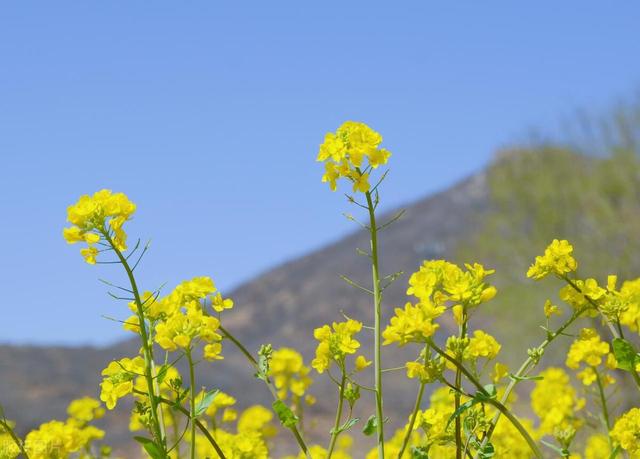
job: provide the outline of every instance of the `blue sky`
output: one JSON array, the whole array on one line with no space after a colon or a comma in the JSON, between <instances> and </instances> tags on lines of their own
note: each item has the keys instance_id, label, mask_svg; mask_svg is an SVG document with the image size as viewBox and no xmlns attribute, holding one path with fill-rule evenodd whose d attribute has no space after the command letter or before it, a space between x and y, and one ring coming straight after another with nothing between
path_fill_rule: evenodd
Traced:
<instances>
[{"instance_id":1,"label":"blue sky","mask_svg":"<svg viewBox=\"0 0 640 459\"><path fill-rule=\"evenodd\" d=\"M124 305L112 301L96 278L123 279L114 267L84 265L76 247L67 246L61 236L68 206L80 195L105 187L126 192L139 206L128 233L153 240L152 249L140 273L144 287L154 287L167 280L169 286L195 275L211 275L224 291L268 268L333 240L353 229L340 213L348 208L340 194L333 194L320 182L321 166L313 161L324 134L347 119L364 120L384 135L386 147L393 152L392 171L382 195L387 208L444 188L483 167L499 147L526 138L531 127L552 131L577 108L599 109L634 92L640 81L637 28L640 6L634 2L610 4L599 2L352 2L70 1L40 2L22 0L1 2L0 9L0 172L2 327L0 342L35 343L107 343L124 336L116 324L100 318L102 314L125 317Z\"/></svg>"}]
</instances>

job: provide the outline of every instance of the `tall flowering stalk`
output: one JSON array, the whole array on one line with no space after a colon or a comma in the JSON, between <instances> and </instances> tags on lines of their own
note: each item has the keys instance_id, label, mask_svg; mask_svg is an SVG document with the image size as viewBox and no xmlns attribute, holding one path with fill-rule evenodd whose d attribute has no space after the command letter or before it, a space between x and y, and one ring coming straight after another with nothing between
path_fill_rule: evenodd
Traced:
<instances>
[{"instance_id":1,"label":"tall flowering stalk","mask_svg":"<svg viewBox=\"0 0 640 459\"><path fill-rule=\"evenodd\" d=\"M388 150L380 147L382 136L363 123L348 121L341 125L335 133L327 133L321 146L317 160L325 163L325 173L321 180L328 183L332 191L337 190L337 181L342 178L352 182L352 192L364 194L366 203L359 203L355 197L348 195L349 201L365 209L368 214L369 224L364 226L370 232L370 257L372 276L372 289L363 289L373 296L374 336L374 384L377 449L379 458L384 458L384 424L381 349L382 339L382 315L381 311L382 291L379 267L378 238L379 227L376 221L376 210L379 203L379 195L378 188L386 174L382 175L376 185L370 186L370 175L380 166L386 164L391 154ZM347 280L350 284L356 285L354 281ZM344 383L339 386L342 392Z\"/></svg>"}]
</instances>

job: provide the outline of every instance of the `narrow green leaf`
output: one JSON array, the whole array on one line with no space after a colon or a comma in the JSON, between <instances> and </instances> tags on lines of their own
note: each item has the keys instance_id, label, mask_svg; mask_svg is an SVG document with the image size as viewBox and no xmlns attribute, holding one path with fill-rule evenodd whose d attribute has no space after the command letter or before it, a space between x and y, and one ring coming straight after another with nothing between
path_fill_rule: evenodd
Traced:
<instances>
[{"instance_id":1,"label":"narrow green leaf","mask_svg":"<svg viewBox=\"0 0 640 459\"><path fill-rule=\"evenodd\" d=\"M281 400L277 400L271 404L278 417L283 426L290 428L295 426L298 422L298 418L288 406Z\"/></svg>"},{"instance_id":2,"label":"narrow green leaf","mask_svg":"<svg viewBox=\"0 0 640 459\"><path fill-rule=\"evenodd\" d=\"M217 389L213 389L215 390L207 391L201 399L197 401L195 408L195 412L194 414L196 417L201 415L206 411L220 391Z\"/></svg>"},{"instance_id":3,"label":"narrow green leaf","mask_svg":"<svg viewBox=\"0 0 640 459\"><path fill-rule=\"evenodd\" d=\"M330 432L330 434L339 433L337 434L347 431L353 427L359 420L359 418L353 418L346 421L336 430L332 428Z\"/></svg>"},{"instance_id":4,"label":"narrow green leaf","mask_svg":"<svg viewBox=\"0 0 640 459\"><path fill-rule=\"evenodd\" d=\"M542 380L545 378L542 376L518 376L510 373L509 377L514 380L519 381L538 380Z\"/></svg>"},{"instance_id":5,"label":"narrow green leaf","mask_svg":"<svg viewBox=\"0 0 640 459\"><path fill-rule=\"evenodd\" d=\"M156 444L153 440L144 437L138 436L134 436L134 440L140 443L148 454L154 459L160 459L165 458L161 447Z\"/></svg>"},{"instance_id":6,"label":"narrow green leaf","mask_svg":"<svg viewBox=\"0 0 640 459\"><path fill-rule=\"evenodd\" d=\"M162 384L167 374L168 370L171 366L167 364L163 364L160 368L156 376L156 380L159 385Z\"/></svg>"}]
</instances>

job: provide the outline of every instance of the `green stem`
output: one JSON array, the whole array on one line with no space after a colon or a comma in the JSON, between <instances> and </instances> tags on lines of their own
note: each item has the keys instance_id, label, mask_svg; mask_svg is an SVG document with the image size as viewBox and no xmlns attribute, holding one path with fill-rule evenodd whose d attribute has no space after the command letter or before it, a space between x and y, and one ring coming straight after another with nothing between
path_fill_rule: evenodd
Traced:
<instances>
[{"instance_id":1,"label":"green stem","mask_svg":"<svg viewBox=\"0 0 640 459\"><path fill-rule=\"evenodd\" d=\"M609 413L603 384L602 379L596 367L592 367L592 369L596 375L596 378L598 389L602 410L603 416L603 423L606 430L609 444L610 450L613 450L613 443L610 434L611 427Z\"/></svg>"},{"instance_id":2,"label":"green stem","mask_svg":"<svg viewBox=\"0 0 640 459\"><path fill-rule=\"evenodd\" d=\"M344 393L346 381L346 376L344 368L341 368L342 374L340 385L339 397L335 420L333 429L331 435L330 444L328 448L327 459L330 459L333 453L337 439L340 433L339 431L340 423L342 416L343 407L344 401Z\"/></svg>"},{"instance_id":3,"label":"green stem","mask_svg":"<svg viewBox=\"0 0 640 459\"><path fill-rule=\"evenodd\" d=\"M462 431L461 416L457 416L455 419L455 431L456 453L456 459L462 459L463 455ZM460 368L456 369L455 381L454 385L456 389L454 396L454 403L456 413L460 406L461 397L460 393L462 381L462 374ZM465 337L467 328L467 319L466 314L463 310L462 318L462 322L459 327L459 338L461 339Z\"/></svg>"},{"instance_id":4,"label":"green stem","mask_svg":"<svg viewBox=\"0 0 640 459\"><path fill-rule=\"evenodd\" d=\"M190 386L190 414L192 422L191 423L191 434L190 455L191 459L195 459L195 434L196 426L195 422L196 418L195 405L196 405L195 374L194 366L190 347L186 352L187 359L189 368Z\"/></svg>"},{"instance_id":5,"label":"green stem","mask_svg":"<svg viewBox=\"0 0 640 459\"><path fill-rule=\"evenodd\" d=\"M164 398L160 396L157 397L158 402L163 403L179 411L195 424L201 432L208 440L215 450L218 455L220 459L227 459L224 453L204 424L202 424L199 420L195 419L192 420L189 410L186 409L173 401ZM141 391L134 390L134 392L140 394L145 395L149 395Z\"/></svg>"},{"instance_id":6,"label":"green stem","mask_svg":"<svg viewBox=\"0 0 640 459\"><path fill-rule=\"evenodd\" d=\"M537 459L542 459L542 454L533 439L515 416L499 401L492 399L490 395L482 385L464 365L455 358L449 355L441 349L431 340L428 343L433 350L457 367L462 373L476 388L479 392L486 396L484 402L491 404L498 409L501 413L506 416L523 437L534 454Z\"/></svg>"},{"instance_id":7,"label":"green stem","mask_svg":"<svg viewBox=\"0 0 640 459\"><path fill-rule=\"evenodd\" d=\"M500 400L500 404L506 404L510 395L518 383L522 380L521 378L526 376L534 363L534 359L529 356L515 374L507 386ZM559 336L589 308L584 307L572 315L566 322L553 332L548 333L547 337L536 349L538 353L542 353L546 348L550 344ZM481 444L480 451L488 443L494 431L502 413L498 411L493 418L490 423L487 433L483 439ZM476 459L479 457L476 453Z\"/></svg>"},{"instance_id":8,"label":"green stem","mask_svg":"<svg viewBox=\"0 0 640 459\"><path fill-rule=\"evenodd\" d=\"M382 293L380 288L377 231L375 211L370 191L366 191L366 197L370 223L369 225L371 249L372 280L373 284L374 302L374 349L375 393L377 428L377 443L378 459L384 459L384 431L383 400L382 375L381 354L381 307Z\"/></svg>"},{"instance_id":9,"label":"green stem","mask_svg":"<svg viewBox=\"0 0 640 459\"><path fill-rule=\"evenodd\" d=\"M415 402L413 410L411 415L410 420L407 431L403 440L402 445L398 454L398 459L402 459L402 457L409 443L410 438L414 427L418 412L420 408L424 392L426 385L424 382L420 382L418 393Z\"/></svg>"},{"instance_id":10,"label":"green stem","mask_svg":"<svg viewBox=\"0 0 640 459\"><path fill-rule=\"evenodd\" d=\"M241 342L236 338L220 324L219 329L227 339L229 339L243 354L254 368L256 371L260 371L259 365L257 361ZM287 428L289 428L294 436L299 447L307 459L312 459L307 446L301 434L296 425ZM271 393L274 400L279 400L276 388L270 380L266 380L265 383Z\"/></svg>"},{"instance_id":11,"label":"green stem","mask_svg":"<svg viewBox=\"0 0 640 459\"><path fill-rule=\"evenodd\" d=\"M130 267L127 260L119 249L115 245L106 228L102 234L110 245L125 270L129 280L134 297L139 324L139 330L145 363L145 378L148 388L149 399L151 408L153 434L158 444L162 449L162 455L166 458L166 441L163 433L164 429L160 422L158 415L157 387L154 382L153 365L153 353L152 348L149 342L149 336L145 319L143 305L132 269Z\"/></svg>"},{"instance_id":12,"label":"green stem","mask_svg":"<svg viewBox=\"0 0 640 459\"><path fill-rule=\"evenodd\" d=\"M16 445L25 459L30 459L24 447L23 443L8 423L4 419L0 421L0 425L4 427L5 432L10 436L12 440Z\"/></svg>"},{"instance_id":13,"label":"green stem","mask_svg":"<svg viewBox=\"0 0 640 459\"><path fill-rule=\"evenodd\" d=\"M570 279L565 275L560 277L564 280L578 292L582 294L587 301L597 310L599 311L598 304L589 296L584 294L580 288ZM603 314L605 321L609 327L611 333L614 338L623 338L622 330L618 322L619 329ZM631 368L630 374L631 373L638 388L640 391L640 376L635 368Z\"/></svg>"}]
</instances>

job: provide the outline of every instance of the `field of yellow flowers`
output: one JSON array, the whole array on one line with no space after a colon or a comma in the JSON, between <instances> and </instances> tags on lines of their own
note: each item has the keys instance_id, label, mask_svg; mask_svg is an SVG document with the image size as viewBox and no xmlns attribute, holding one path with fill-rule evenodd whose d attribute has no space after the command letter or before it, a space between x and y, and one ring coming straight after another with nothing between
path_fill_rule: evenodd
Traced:
<instances>
[{"instance_id":1,"label":"field of yellow flowers","mask_svg":"<svg viewBox=\"0 0 640 459\"><path fill-rule=\"evenodd\" d=\"M16 426L0 411L0 459L112 458L111 448L101 443L105 433L93 424L108 410L119 409L120 399L133 398L130 427L143 455L153 458L269 458L271 448L289 434L298 447L298 454L287 458L339 459L354 458L474 459L555 457L597 459L640 458L640 408L616 404L618 380L626 380L640 390L640 357L635 340L640 327L640 280L619 281L614 273L603 283L579 274L571 243L555 239L532 263L526 275L534 282L553 276L564 282L559 296L564 304L554 304L549 300L540 305L540 323L530 325L542 329L540 344L522 352L527 357L518 368L509 368L500 361L501 344L488 332L474 326L474 314L499 293L489 279L493 271L477 263L460 266L444 260L425 260L408 279L406 305L395 308L388 323L383 322L383 311L393 311L383 300L385 288L400 279L401 273L380 273L379 234L400 218L401 214L379 223L377 211L391 153L381 146L382 136L363 123L348 121L324 138L317 159L325 167L322 179L334 192L341 181L350 185L346 197L366 218L348 217L370 234L370 249L359 253L371 262L371 283L364 286L344 276L343 280L372 299L369 317L347 317L336 311L336 321L313 330L317 346L314 359L307 363L294 348L274 348L266 342L256 353L242 345L242 338L224 326L225 310L241 307L218 291L212 279L206 276L185 280L168 293L140 288L135 274L148 248L138 241L129 251L124 226L137 209L125 194L104 190L82 197L66 211L71 226L64 229L64 238L69 244L82 243L81 254L89 265L114 264L124 271L127 285L107 284L130 310L121 320L123 328L139 337L140 349L138 355L118 356L103 370L98 399L81 398L69 404L68 419L48 421L22 438L16 434ZM212 366L224 357L226 346L238 347L273 401L269 406L254 405L238 413L235 398L214 388L201 388L196 379L195 366ZM303 421L306 407L314 403L311 386L314 378L329 378L335 385L335 421L323 445L308 443ZM386 428L383 375L385 371L403 371L415 384L415 402L403 428L391 433ZM561 336L572 341L564 367L543 367L544 356ZM514 388L525 381L532 386L529 412L516 412ZM381 346L399 346L405 350L406 362L382 362ZM361 398L372 398L376 409L367 420L354 417L352 411ZM441 322L447 315L458 328L449 336ZM373 335L373 349L361 347L363 333ZM188 373L180 374L176 362L187 362ZM363 375L367 366L373 369L371 381Z\"/></svg>"}]
</instances>

